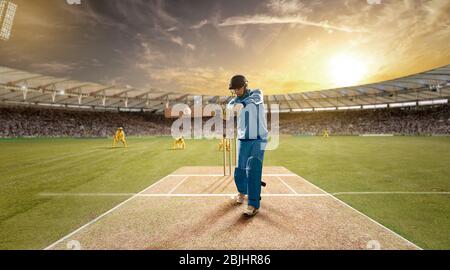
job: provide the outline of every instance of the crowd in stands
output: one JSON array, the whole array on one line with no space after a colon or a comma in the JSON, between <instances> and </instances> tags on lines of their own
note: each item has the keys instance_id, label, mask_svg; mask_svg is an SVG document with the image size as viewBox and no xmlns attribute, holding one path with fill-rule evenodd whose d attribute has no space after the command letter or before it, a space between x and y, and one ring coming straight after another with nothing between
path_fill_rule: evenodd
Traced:
<instances>
[{"instance_id":1,"label":"crowd in stands","mask_svg":"<svg viewBox=\"0 0 450 270\"><path fill-rule=\"evenodd\" d=\"M450 105L440 105L438 106L427 106L379 109L351 110L314 112L306 112L294 114L286 114L280 115L280 133L286 134L309 135L321 135L326 129L330 134L339 135L383 134L406 135L450 135Z\"/></svg>"},{"instance_id":2,"label":"crowd in stands","mask_svg":"<svg viewBox=\"0 0 450 270\"><path fill-rule=\"evenodd\" d=\"M118 112L35 107L24 107L0 106L0 138L13 137L101 137L112 136L118 127L124 127L127 136L167 136L171 134L171 125L175 119L165 119L163 115L158 115L142 112ZM440 105L438 106L428 106L382 109L310 112L286 114L280 114L280 133L295 135L321 135L325 130L332 135L390 134L407 135L450 135L450 105Z\"/></svg>"},{"instance_id":3,"label":"crowd in stands","mask_svg":"<svg viewBox=\"0 0 450 270\"><path fill-rule=\"evenodd\" d=\"M124 127L126 135L139 136L170 135L171 121L167 120L162 116L148 113L97 111L62 109L27 107L0 107L0 137L24 137L33 136L40 137L101 137L112 136L119 127Z\"/></svg>"}]
</instances>

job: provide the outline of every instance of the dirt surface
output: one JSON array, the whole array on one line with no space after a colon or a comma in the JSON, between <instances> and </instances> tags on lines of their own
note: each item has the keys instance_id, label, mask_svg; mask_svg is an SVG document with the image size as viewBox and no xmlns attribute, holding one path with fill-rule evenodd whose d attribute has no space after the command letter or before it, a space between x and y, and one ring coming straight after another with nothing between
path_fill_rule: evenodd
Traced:
<instances>
[{"instance_id":1,"label":"dirt surface","mask_svg":"<svg viewBox=\"0 0 450 270\"><path fill-rule=\"evenodd\" d=\"M263 178L267 183L267 187L263 189L263 195L260 212L254 218L247 218L242 215L245 205L237 206L231 201L229 194L235 193L236 189L232 177L219 176L224 170L219 167L183 167L161 181L141 193L159 196L136 196L100 219L81 229L52 246L53 249L67 249L68 242L74 240L79 242L82 249L370 249L374 248L389 249L416 249L416 246L389 230L324 192L302 178L282 167L265 167Z\"/></svg>"}]
</instances>

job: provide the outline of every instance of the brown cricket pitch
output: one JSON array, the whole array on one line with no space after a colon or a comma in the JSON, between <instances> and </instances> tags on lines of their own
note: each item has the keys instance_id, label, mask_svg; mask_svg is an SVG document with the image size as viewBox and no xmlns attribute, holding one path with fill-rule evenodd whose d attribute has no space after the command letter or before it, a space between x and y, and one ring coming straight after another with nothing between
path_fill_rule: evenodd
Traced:
<instances>
[{"instance_id":1,"label":"brown cricket pitch","mask_svg":"<svg viewBox=\"0 0 450 270\"><path fill-rule=\"evenodd\" d=\"M242 215L245 205L237 206L231 201L229 195L237 192L232 177L221 176L222 167L184 167L177 170L102 218L54 244L50 249L66 249L68 241L77 240L84 249L243 249L372 249L375 242L380 249L418 249L417 246L328 194L299 176L282 167L264 167L263 178L267 184L262 193L261 210L254 218L247 218Z\"/></svg>"}]
</instances>

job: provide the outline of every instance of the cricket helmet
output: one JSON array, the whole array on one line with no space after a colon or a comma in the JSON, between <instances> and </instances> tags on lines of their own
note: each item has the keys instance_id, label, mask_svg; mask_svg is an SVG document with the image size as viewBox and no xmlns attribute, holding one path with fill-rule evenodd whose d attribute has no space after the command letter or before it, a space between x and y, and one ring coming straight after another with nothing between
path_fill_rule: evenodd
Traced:
<instances>
[{"instance_id":1,"label":"cricket helmet","mask_svg":"<svg viewBox=\"0 0 450 270\"><path fill-rule=\"evenodd\" d=\"M245 76L241 75L236 75L232 77L229 84L229 88L230 90L234 89L238 89L245 86L246 88L248 85L248 81Z\"/></svg>"}]
</instances>

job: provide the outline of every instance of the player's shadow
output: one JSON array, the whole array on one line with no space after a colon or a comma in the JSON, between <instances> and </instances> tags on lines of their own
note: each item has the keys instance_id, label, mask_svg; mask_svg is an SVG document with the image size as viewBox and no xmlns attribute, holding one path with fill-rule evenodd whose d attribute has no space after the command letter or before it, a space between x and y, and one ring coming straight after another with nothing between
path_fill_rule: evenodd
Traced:
<instances>
[{"instance_id":1,"label":"player's shadow","mask_svg":"<svg viewBox=\"0 0 450 270\"><path fill-rule=\"evenodd\" d=\"M257 216L251 217L244 216L242 213L236 220L232 226L231 229L231 231L235 231L239 230L240 231L246 227L251 223L252 223Z\"/></svg>"},{"instance_id":2,"label":"player's shadow","mask_svg":"<svg viewBox=\"0 0 450 270\"><path fill-rule=\"evenodd\" d=\"M296 235L296 229L285 222L289 217L287 216L280 210L268 205L263 205L259 213L252 217L247 217L243 215L237 218L233 225L229 230L232 233L242 232L244 230L254 222L262 222L266 224L267 232L270 232L270 230L281 230L285 233L289 234Z\"/></svg>"},{"instance_id":3,"label":"player's shadow","mask_svg":"<svg viewBox=\"0 0 450 270\"><path fill-rule=\"evenodd\" d=\"M111 146L107 147L109 146L104 146L102 147L97 147L94 149L113 149L111 150L118 149L127 149L124 147L115 147L115 148Z\"/></svg>"},{"instance_id":4,"label":"player's shadow","mask_svg":"<svg viewBox=\"0 0 450 270\"><path fill-rule=\"evenodd\" d=\"M222 204L211 211L200 220L190 225L183 228L179 228L176 232L169 237L166 237L163 241L156 243L151 247L147 249L162 249L179 248L181 242L182 243L192 241L192 237L199 237L204 234L209 233L210 228L219 222L225 216L231 212L236 210L236 205L230 202L226 202L228 203Z\"/></svg>"},{"instance_id":5,"label":"player's shadow","mask_svg":"<svg viewBox=\"0 0 450 270\"><path fill-rule=\"evenodd\" d=\"M211 183L212 184L208 186L201 190L200 193L213 193L217 191L220 187L222 185L227 182L227 176L223 176L219 178Z\"/></svg>"}]
</instances>

